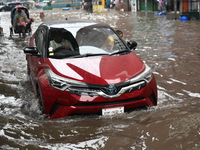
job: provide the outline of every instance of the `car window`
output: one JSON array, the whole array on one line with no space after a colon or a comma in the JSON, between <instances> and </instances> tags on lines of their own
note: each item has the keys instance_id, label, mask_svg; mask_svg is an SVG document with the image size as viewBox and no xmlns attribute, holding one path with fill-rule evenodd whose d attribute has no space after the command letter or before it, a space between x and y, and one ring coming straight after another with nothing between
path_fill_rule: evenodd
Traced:
<instances>
[{"instance_id":1,"label":"car window","mask_svg":"<svg viewBox=\"0 0 200 150\"><path fill-rule=\"evenodd\" d=\"M16 5L10 4L7 5L10 7L12 7Z\"/></svg>"},{"instance_id":2,"label":"car window","mask_svg":"<svg viewBox=\"0 0 200 150\"><path fill-rule=\"evenodd\" d=\"M38 29L36 33L35 40L35 44L40 54L44 54L45 48L45 30L43 29Z\"/></svg>"},{"instance_id":3,"label":"car window","mask_svg":"<svg viewBox=\"0 0 200 150\"><path fill-rule=\"evenodd\" d=\"M107 27L93 27L89 26L91 27L86 27L81 29L77 32L76 39L80 47L79 48L81 51L81 46L87 46L99 48L102 52L102 50L108 51L113 50L122 50L126 49L126 47L122 41L114 32L111 28Z\"/></svg>"},{"instance_id":4,"label":"car window","mask_svg":"<svg viewBox=\"0 0 200 150\"><path fill-rule=\"evenodd\" d=\"M21 5L21 3L11 3L7 5L10 7L14 7L18 5Z\"/></svg>"},{"instance_id":5,"label":"car window","mask_svg":"<svg viewBox=\"0 0 200 150\"><path fill-rule=\"evenodd\" d=\"M63 28L50 28L49 33L48 42L49 46L48 47L48 51L49 57L55 58L59 58L68 57L72 55L76 55L79 54L79 48L77 42L73 36L72 33L67 30Z\"/></svg>"}]
</instances>

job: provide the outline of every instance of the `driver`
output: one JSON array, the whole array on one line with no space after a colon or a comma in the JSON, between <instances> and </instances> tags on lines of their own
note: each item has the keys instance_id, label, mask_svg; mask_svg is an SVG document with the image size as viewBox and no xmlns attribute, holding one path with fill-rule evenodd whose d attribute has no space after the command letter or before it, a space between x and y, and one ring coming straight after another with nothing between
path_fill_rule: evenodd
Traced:
<instances>
[{"instance_id":1,"label":"driver","mask_svg":"<svg viewBox=\"0 0 200 150\"><path fill-rule=\"evenodd\" d=\"M64 46L63 47L68 50L74 51L74 50L71 44L68 40L63 38L63 36L62 31L55 31L52 35L53 40L50 41L49 49L52 49L54 51L56 48Z\"/></svg>"}]
</instances>

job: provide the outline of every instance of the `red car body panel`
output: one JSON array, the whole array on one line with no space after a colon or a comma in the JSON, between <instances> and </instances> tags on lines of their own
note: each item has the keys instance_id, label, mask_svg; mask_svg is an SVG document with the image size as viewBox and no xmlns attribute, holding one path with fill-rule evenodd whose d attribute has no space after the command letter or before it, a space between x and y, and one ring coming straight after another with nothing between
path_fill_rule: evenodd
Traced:
<instances>
[{"instance_id":1,"label":"red car body panel","mask_svg":"<svg viewBox=\"0 0 200 150\"><path fill-rule=\"evenodd\" d=\"M135 76L140 73L144 70L144 64L136 54L132 53L126 55L114 56L110 57L110 56L97 57L66 59L60 60L45 58L39 58L31 56L27 56L27 59L30 64L34 63L30 69L34 72L35 76L40 87L46 110L46 114L49 114L52 107L55 103L59 103L63 105L51 116L49 116L49 119L64 117L72 113L95 113L100 112L102 108L106 107L125 106L125 109L134 108L147 105L147 106L151 106L155 105L149 97L150 93L155 93L157 98L157 90L155 78L153 77L152 81L144 88L140 90L135 91L131 93L127 93L123 94L119 97L113 98L109 98L110 103L112 101L121 101L127 99L144 97L138 101L134 101L130 103L123 103L112 105L101 105L96 107L92 106L82 107L72 106L79 103L99 102L103 102L108 100L107 98L97 96L92 97L83 95L84 96L80 96L73 94L71 94L66 91L60 91L51 87L44 71L45 68L49 68L59 75L65 77L81 81L88 83L99 84L113 84L123 82ZM113 68L113 62L115 64ZM111 65L112 67L107 67Z\"/></svg>"},{"instance_id":2,"label":"red car body panel","mask_svg":"<svg viewBox=\"0 0 200 150\"><path fill-rule=\"evenodd\" d=\"M155 80L155 78L154 77L151 83L150 83L146 89L143 89L140 91L133 92L132 94L124 94L119 98L113 98L108 100L111 101L117 101L129 99L132 97L138 98L138 100L130 102L123 102L119 104L111 105L107 104L109 105L92 106L88 106L82 107L83 106L78 106L68 105L70 106L65 105L61 106L52 116L49 116L49 119L53 119L67 116L74 113L74 114L89 113L100 113L102 108L113 107L121 106L123 105L125 109L138 108L136 107L147 106L155 106L155 105L149 97L149 95L153 92L155 92L157 95L157 87L154 86ZM79 101L75 101L74 104L80 102L85 102L87 103L92 101L93 102L105 101L107 99L103 99L96 97L97 98L87 96L83 96L77 97L75 94L73 98ZM59 101L57 102L66 101L66 98L62 98L57 100ZM146 93L145 95L146 97L143 97L144 95L143 96L144 91ZM47 98L49 96L48 94ZM152 88L149 87L154 87ZM151 90L146 90L149 89ZM71 101L70 99L69 101Z\"/></svg>"},{"instance_id":3,"label":"red car body panel","mask_svg":"<svg viewBox=\"0 0 200 150\"><path fill-rule=\"evenodd\" d=\"M69 78L88 83L97 84L113 84L122 82L135 76L144 70L144 63L133 53L131 53L127 55L114 56L92 57L73 59L65 59L61 60L51 59L46 59L45 62L48 63L52 71L61 76Z\"/></svg>"},{"instance_id":4,"label":"red car body panel","mask_svg":"<svg viewBox=\"0 0 200 150\"><path fill-rule=\"evenodd\" d=\"M130 91L123 91L118 95L120 96L108 97L100 95L88 95L73 93L69 89L61 90L52 87L45 69L49 69L55 74L65 79L70 79L74 81L79 81L84 83L87 85L89 90L91 85L108 87L110 85L117 85L122 84L126 86L129 86L133 84L137 84L140 80L135 81L129 85L126 85L126 82L133 78L136 78L142 74L146 68L146 66L142 60L134 53L130 52L131 53L113 55L99 56L94 56L78 58L70 58L58 59L46 57L42 57L37 55L26 55L28 72L31 78L32 83L35 94L38 95L38 91L43 101L44 111L48 118L51 119L59 118L67 116L71 114L92 113L97 113L101 114L102 108L122 106L127 109L135 108L145 106L153 106L157 105L157 86L156 81L154 76L152 74L152 79L148 83L144 77L142 79L145 85L140 86L135 89ZM31 37L29 46L35 47L34 41L36 34L32 34L34 35Z\"/></svg>"}]
</instances>

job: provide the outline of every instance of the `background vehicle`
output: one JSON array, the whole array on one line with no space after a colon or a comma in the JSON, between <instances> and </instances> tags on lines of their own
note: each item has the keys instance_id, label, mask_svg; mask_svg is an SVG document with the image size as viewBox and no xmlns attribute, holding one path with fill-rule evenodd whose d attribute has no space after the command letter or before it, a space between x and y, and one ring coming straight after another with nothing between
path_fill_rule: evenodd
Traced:
<instances>
[{"instance_id":1,"label":"background vehicle","mask_svg":"<svg viewBox=\"0 0 200 150\"><path fill-rule=\"evenodd\" d=\"M22 3L20 2L8 2L10 3L6 3L4 6L0 7L0 11L4 12L7 11L11 11L14 7L18 5L22 5Z\"/></svg>"},{"instance_id":2,"label":"background vehicle","mask_svg":"<svg viewBox=\"0 0 200 150\"><path fill-rule=\"evenodd\" d=\"M36 31L31 37L29 46L24 49L24 53L26 54L28 73L40 106L41 111L50 119L64 117L71 114L84 113L96 113L104 115L118 113L122 113L126 110L139 107L157 105L157 87L155 79L150 68L134 53L130 50L136 45L127 45L124 40L121 39L114 29L105 23L94 21L74 20L64 20L66 21L50 22L46 22L40 25ZM50 42L53 38L56 31L62 31L63 39L69 41L74 48L67 49L62 46L58 47L52 51L52 47L49 46Z\"/></svg>"},{"instance_id":3,"label":"background vehicle","mask_svg":"<svg viewBox=\"0 0 200 150\"><path fill-rule=\"evenodd\" d=\"M33 18L30 19L29 14L29 12L27 8L21 5L18 5L14 7L11 12L11 22L10 33L10 37L11 37L15 34L13 33L18 34L19 34L20 38L21 37L21 33L24 38L26 35L27 32L30 36L31 35L32 29L31 30L31 25L34 20ZM18 27L15 31L13 25L13 21L15 14L15 10L16 12L17 7L21 7L23 9L27 16L27 18L31 20L25 25L27 26L19 25Z\"/></svg>"}]
</instances>

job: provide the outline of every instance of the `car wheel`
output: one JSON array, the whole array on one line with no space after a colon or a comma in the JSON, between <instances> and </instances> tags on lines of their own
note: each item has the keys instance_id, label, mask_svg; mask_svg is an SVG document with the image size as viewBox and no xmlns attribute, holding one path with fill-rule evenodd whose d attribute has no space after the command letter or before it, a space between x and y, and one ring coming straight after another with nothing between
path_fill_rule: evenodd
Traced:
<instances>
[{"instance_id":1,"label":"car wheel","mask_svg":"<svg viewBox=\"0 0 200 150\"><path fill-rule=\"evenodd\" d=\"M12 39L13 31L12 27L10 27L10 28L10 36Z\"/></svg>"},{"instance_id":2,"label":"car wheel","mask_svg":"<svg viewBox=\"0 0 200 150\"><path fill-rule=\"evenodd\" d=\"M2 9L2 12L5 12L5 9Z\"/></svg>"},{"instance_id":3,"label":"car wheel","mask_svg":"<svg viewBox=\"0 0 200 150\"><path fill-rule=\"evenodd\" d=\"M38 89L38 93L37 91L38 95L38 105L39 109L41 112L41 114L45 114L43 102L42 96L39 88Z\"/></svg>"},{"instance_id":4,"label":"car wheel","mask_svg":"<svg viewBox=\"0 0 200 150\"><path fill-rule=\"evenodd\" d=\"M26 33L24 32L22 34L24 39L25 37L26 39Z\"/></svg>"},{"instance_id":5,"label":"car wheel","mask_svg":"<svg viewBox=\"0 0 200 150\"><path fill-rule=\"evenodd\" d=\"M30 70L27 62L27 74L30 78Z\"/></svg>"}]
</instances>

